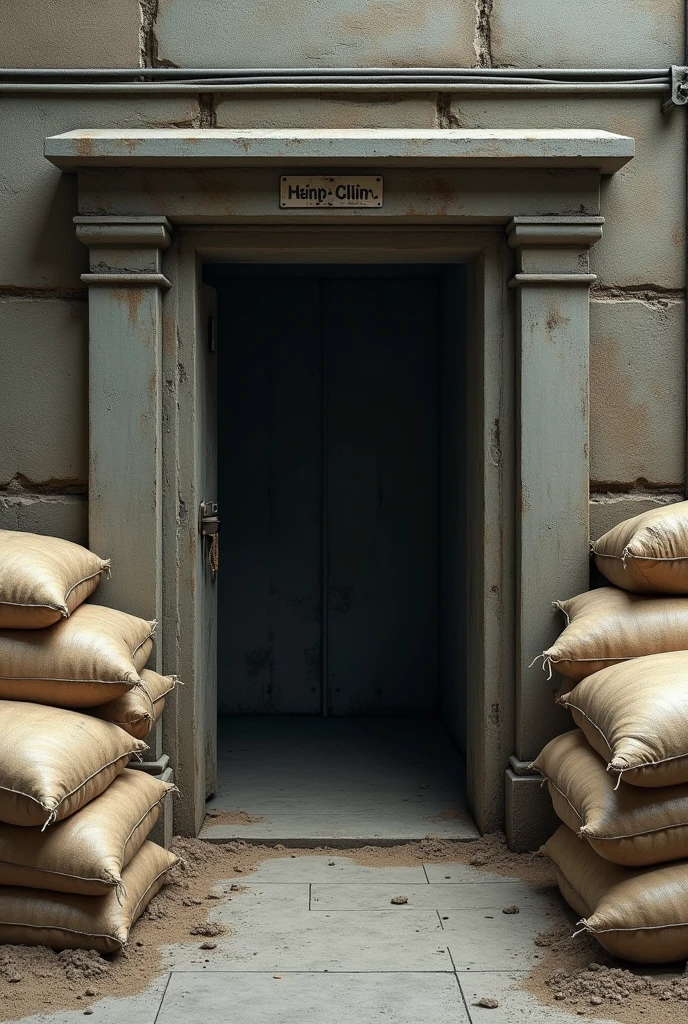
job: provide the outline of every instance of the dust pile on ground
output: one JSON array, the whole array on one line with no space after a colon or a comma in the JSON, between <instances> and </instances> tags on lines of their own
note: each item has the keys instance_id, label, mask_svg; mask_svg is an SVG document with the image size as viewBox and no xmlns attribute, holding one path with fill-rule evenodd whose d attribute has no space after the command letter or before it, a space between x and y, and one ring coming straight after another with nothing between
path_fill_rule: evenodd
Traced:
<instances>
[{"instance_id":1,"label":"dust pile on ground","mask_svg":"<svg viewBox=\"0 0 688 1024\"><path fill-rule=\"evenodd\" d=\"M240 900L246 887L240 882L265 860L326 854L332 857L347 857L357 864L381 867L419 864L425 862L460 862L494 874L520 877L533 884L547 884L553 881L546 859L509 853L503 836L495 834L467 844L430 837L416 843L390 847L366 847L350 850L323 848L310 850L255 846L240 841L218 844L176 837L171 847L180 859L170 873L169 882L154 899L132 931L128 947L120 953L105 958L94 952L72 951L57 953L44 947L0 946L0 1021L15 1020L28 1015L77 1008L88 1014L90 1004L101 997L132 995L145 989L163 970L161 944L186 943L212 957L215 944L210 940L224 930L208 920L208 911L220 901Z\"/></svg>"},{"instance_id":2,"label":"dust pile on ground","mask_svg":"<svg viewBox=\"0 0 688 1024\"><path fill-rule=\"evenodd\" d=\"M660 1020L664 1024L684 1024L688 1018L688 974L680 970L655 969L640 965L632 968L605 952L593 937L585 933L572 938L574 927L571 923L539 936L534 940L545 952L545 956L523 985L542 1002L582 1016L619 1020L625 1024L654 1024Z\"/></svg>"},{"instance_id":3,"label":"dust pile on ground","mask_svg":"<svg viewBox=\"0 0 688 1024\"><path fill-rule=\"evenodd\" d=\"M529 884L539 886L555 884L555 876L549 861L544 857L533 853L517 854L508 849L504 835L500 833L492 833L474 841L462 842L440 839L430 835L418 842L392 847L365 847L350 851L331 851L340 854L344 853L356 863L371 866L410 866L423 863L459 862L496 875L508 877L517 877Z\"/></svg>"},{"instance_id":4,"label":"dust pile on ground","mask_svg":"<svg viewBox=\"0 0 688 1024\"><path fill-rule=\"evenodd\" d=\"M263 820L263 816L259 815L255 815L243 810L233 811L210 810L206 816L208 824L215 825L240 825L257 823Z\"/></svg>"}]
</instances>

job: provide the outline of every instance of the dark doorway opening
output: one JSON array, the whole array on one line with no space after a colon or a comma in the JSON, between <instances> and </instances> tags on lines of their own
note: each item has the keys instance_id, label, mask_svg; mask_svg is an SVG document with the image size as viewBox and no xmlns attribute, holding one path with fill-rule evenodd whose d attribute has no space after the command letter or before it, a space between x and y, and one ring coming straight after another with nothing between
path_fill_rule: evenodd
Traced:
<instances>
[{"instance_id":1,"label":"dark doorway opening","mask_svg":"<svg viewBox=\"0 0 688 1024\"><path fill-rule=\"evenodd\" d=\"M430 832L467 839L476 833L465 809L463 761L466 741L466 628L465 541L466 277L462 265L223 265L207 266L205 279L218 290L218 495L222 525L218 623L218 783L204 835L268 841L349 841L414 839Z\"/></svg>"}]
</instances>

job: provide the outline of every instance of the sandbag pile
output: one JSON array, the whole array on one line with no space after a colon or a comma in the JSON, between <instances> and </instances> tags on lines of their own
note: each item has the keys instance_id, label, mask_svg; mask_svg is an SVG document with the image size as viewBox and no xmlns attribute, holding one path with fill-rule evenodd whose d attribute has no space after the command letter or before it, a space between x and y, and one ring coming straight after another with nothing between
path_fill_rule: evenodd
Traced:
<instances>
[{"instance_id":1,"label":"sandbag pile","mask_svg":"<svg viewBox=\"0 0 688 1024\"><path fill-rule=\"evenodd\" d=\"M688 959L688 501L647 512L618 525L592 546L596 564L611 585L557 604L568 622L557 642L542 655L546 668L554 667L567 679L556 699L571 711L577 729L551 740L532 765L546 778L555 811L563 824L543 848L554 865L563 897L581 916L581 927L595 935L603 947L619 957L647 964Z\"/></svg>"},{"instance_id":2,"label":"sandbag pile","mask_svg":"<svg viewBox=\"0 0 688 1024\"><path fill-rule=\"evenodd\" d=\"M146 748L144 740L159 717L175 680L144 669L152 649L155 624L108 607L82 603L94 592L109 564L81 546L60 539L0 530L0 876L0 943L24 943L57 949L86 948L109 954L126 945L131 926L163 884L175 857L147 839L173 786L126 766Z\"/></svg>"}]
</instances>

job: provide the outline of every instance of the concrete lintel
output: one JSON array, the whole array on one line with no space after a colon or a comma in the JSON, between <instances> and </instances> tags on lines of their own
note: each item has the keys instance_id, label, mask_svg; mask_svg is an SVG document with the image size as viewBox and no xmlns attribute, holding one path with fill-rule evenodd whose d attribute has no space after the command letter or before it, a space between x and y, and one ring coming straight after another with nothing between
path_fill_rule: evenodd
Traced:
<instances>
[{"instance_id":1,"label":"concrete lintel","mask_svg":"<svg viewBox=\"0 0 688 1024\"><path fill-rule=\"evenodd\" d=\"M301 167L310 165L355 167L372 163L381 166L432 166L575 167L597 168L602 174L612 174L634 157L634 139L605 131L584 129L240 129L93 129L73 131L46 138L44 148L45 158L64 170L98 166L130 166L185 167L272 165Z\"/></svg>"}]
</instances>

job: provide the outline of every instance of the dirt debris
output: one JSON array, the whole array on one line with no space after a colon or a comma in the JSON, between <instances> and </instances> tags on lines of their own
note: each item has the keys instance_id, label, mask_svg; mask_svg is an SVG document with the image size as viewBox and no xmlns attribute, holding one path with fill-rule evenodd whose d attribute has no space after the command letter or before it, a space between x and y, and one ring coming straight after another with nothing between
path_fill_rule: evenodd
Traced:
<instances>
[{"instance_id":1,"label":"dirt debris","mask_svg":"<svg viewBox=\"0 0 688 1024\"><path fill-rule=\"evenodd\" d=\"M664 1024L684 1024L688 1016L688 973L680 966L653 968L643 965L632 965L618 960L604 951L593 937L585 933L572 937L575 927L571 914L571 924L560 926L536 937L535 944L545 950L545 956L523 985L543 1003L587 1017L617 1020L626 1024L654 1024L660 1020Z\"/></svg>"},{"instance_id":2,"label":"dirt debris","mask_svg":"<svg viewBox=\"0 0 688 1024\"><path fill-rule=\"evenodd\" d=\"M471 1005L488 1009L495 1009L499 1007L499 1003L496 999L488 997L482 997L475 1002Z\"/></svg>"},{"instance_id":3,"label":"dirt debris","mask_svg":"<svg viewBox=\"0 0 688 1024\"><path fill-rule=\"evenodd\" d=\"M509 853L504 837L498 834L467 843L439 839L431 835L419 842L393 847L367 847L350 850L323 848L310 850L255 846L242 841L215 843L176 837L171 848L181 860L170 872L169 882L153 900L133 930L130 943L124 951L105 958L92 951L69 951L58 953L44 947L0 946L0 1021L7 1022L31 1015L66 1010L90 1011L90 1003L105 996L129 996L142 991L165 970L163 944L187 943L191 952L199 950L191 930L216 923L203 920L208 912L221 904L219 900L208 900L208 893L219 894L226 901L242 897L249 887L239 880L268 859L326 855L334 866L344 857L362 866L410 866L423 863L460 862L497 875L522 878L534 885L550 884L554 882L546 859Z\"/></svg>"},{"instance_id":4,"label":"dirt debris","mask_svg":"<svg viewBox=\"0 0 688 1024\"><path fill-rule=\"evenodd\" d=\"M206 822L210 825L242 825L258 823L263 820L263 816L252 814L244 810L232 811L209 810L206 816Z\"/></svg>"}]
</instances>

